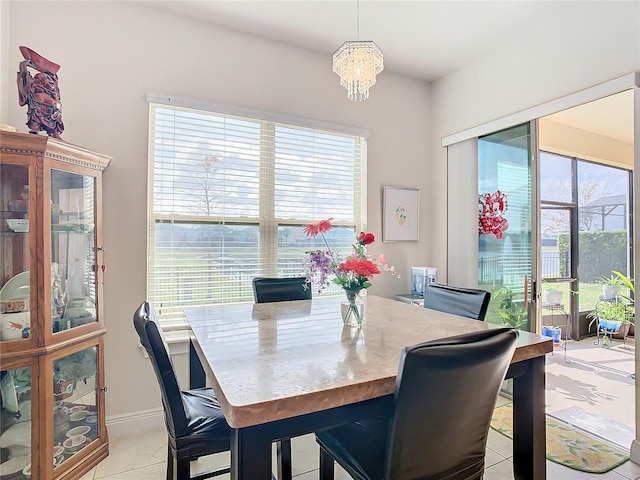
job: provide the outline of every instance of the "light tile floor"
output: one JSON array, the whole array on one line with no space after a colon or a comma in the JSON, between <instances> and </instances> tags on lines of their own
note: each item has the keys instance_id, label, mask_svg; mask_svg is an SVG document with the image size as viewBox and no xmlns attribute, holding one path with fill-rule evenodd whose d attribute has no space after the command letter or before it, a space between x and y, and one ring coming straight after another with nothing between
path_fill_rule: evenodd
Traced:
<instances>
[{"instance_id":1,"label":"light tile floor","mask_svg":"<svg viewBox=\"0 0 640 480\"><path fill-rule=\"evenodd\" d=\"M569 408L576 408L594 415L602 416L635 430L635 381L631 376L635 371L635 339L629 339L625 348L620 341L612 341L610 348L604 348L600 345L594 345L594 338L590 337L577 342L571 341L567 343L567 354L568 364L564 359L564 349L556 348L553 354L546 357L546 410L548 414Z\"/></svg>"},{"instance_id":2,"label":"light tile floor","mask_svg":"<svg viewBox=\"0 0 640 480\"><path fill-rule=\"evenodd\" d=\"M86 480L106 479L111 480L156 480L164 478L166 470L166 434L163 428L110 439L110 456L81 479ZM490 429L486 459L485 480L494 480L513 479L512 450L511 440ZM310 480L318 478L318 447L312 434L292 439L293 474L296 480ZM640 480L640 466L627 462L611 472L596 475L576 471L547 461L547 478L551 480L597 479L604 480ZM193 472L217 466L227 465L229 461L228 454L220 454L202 459L192 464ZM336 480L346 480L350 478L340 467L336 466ZM508 399L500 398L498 404L509 403ZM227 480L229 475L217 478Z\"/></svg>"},{"instance_id":3,"label":"light tile floor","mask_svg":"<svg viewBox=\"0 0 640 480\"><path fill-rule=\"evenodd\" d=\"M580 342L568 342L567 353L570 363L564 362L564 351L558 348L547 360L547 403L546 408L548 413L575 406L603 415L630 426L634 426L634 383L628 376L634 369L633 354L635 345L631 342L629 351L616 344L610 350L593 345L593 339L586 339ZM165 478L166 466L166 434L163 428L120 437L110 438L110 455L81 480L156 480ZM485 480L513 479L512 450L511 440L490 429L486 457ZM552 480L640 480L640 466L629 461L614 470L604 474L590 474L573 470L547 461L547 479ZM318 479L318 447L312 435L292 439L293 472L296 480ZM192 465L192 471L201 471L216 466L229 465L229 454L220 454L199 460ZM336 465L336 480L349 480L348 475ZM498 404L509 403L508 399L500 397ZM217 478L227 480L229 475Z\"/></svg>"}]
</instances>

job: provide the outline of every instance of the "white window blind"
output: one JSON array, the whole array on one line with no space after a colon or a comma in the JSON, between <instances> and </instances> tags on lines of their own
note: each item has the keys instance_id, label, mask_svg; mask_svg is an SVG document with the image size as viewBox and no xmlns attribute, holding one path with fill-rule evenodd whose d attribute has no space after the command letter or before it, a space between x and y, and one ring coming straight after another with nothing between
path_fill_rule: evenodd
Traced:
<instances>
[{"instance_id":1,"label":"white window blind","mask_svg":"<svg viewBox=\"0 0 640 480\"><path fill-rule=\"evenodd\" d=\"M251 281L254 276L290 276L303 274L301 266L306 251L324 247L320 239L307 239L303 232L304 225L333 217L334 228L327 235L330 246L348 254L357 232L364 229L366 221L366 140L360 136L151 102L150 106L148 228L148 257L147 272L148 298L155 306L165 328L184 328L183 308L195 306L253 301Z\"/></svg>"}]
</instances>

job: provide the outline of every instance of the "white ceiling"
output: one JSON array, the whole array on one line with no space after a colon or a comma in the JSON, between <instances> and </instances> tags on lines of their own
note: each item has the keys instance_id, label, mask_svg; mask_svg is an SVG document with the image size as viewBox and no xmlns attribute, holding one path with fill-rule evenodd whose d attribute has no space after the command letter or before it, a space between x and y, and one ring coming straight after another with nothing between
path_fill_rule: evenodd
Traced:
<instances>
[{"instance_id":1,"label":"white ceiling","mask_svg":"<svg viewBox=\"0 0 640 480\"><path fill-rule=\"evenodd\" d=\"M385 70L431 82L509 42L527 38L531 31L530 26L544 23L561 9L574 9L578 19L582 1L566 2L525 0L521 1L393 0L359 0L360 40L374 40L384 53ZM332 53L345 41L357 39L358 0L225 0L210 1L192 0L168 1L155 0L139 3L199 21L290 44L331 57ZM632 143L633 138L632 103L629 96L613 96L606 99L554 115L554 120Z\"/></svg>"},{"instance_id":2,"label":"white ceiling","mask_svg":"<svg viewBox=\"0 0 640 480\"><path fill-rule=\"evenodd\" d=\"M527 34L527 25L542 22L556 11L555 2L537 1L447 1L360 0L360 40L374 40L384 53L385 69L428 81L432 81L443 76L480 55L516 38L524 38ZM245 0L210 1L160 1L143 2L176 14L301 47L330 56L345 40L357 40L358 0L294 0L249 1Z\"/></svg>"},{"instance_id":3,"label":"white ceiling","mask_svg":"<svg viewBox=\"0 0 640 480\"><path fill-rule=\"evenodd\" d=\"M548 119L594 133L633 144L633 91L629 90L624 92L613 95L548 116Z\"/></svg>"}]
</instances>

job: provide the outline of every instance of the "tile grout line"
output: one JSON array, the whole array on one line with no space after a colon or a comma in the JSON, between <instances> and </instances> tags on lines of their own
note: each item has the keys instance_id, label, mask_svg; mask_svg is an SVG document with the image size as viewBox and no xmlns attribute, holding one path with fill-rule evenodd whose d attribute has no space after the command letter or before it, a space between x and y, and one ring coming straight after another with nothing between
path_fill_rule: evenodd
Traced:
<instances>
[{"instance_id":1,"label":"tile grout line","mask_svg":"<svg viewBox=\"0 0 640 480\"><path fill-rule=\"evenodd\" d=\"M132 468L118 472L112 473L108 475L104 476L96 476L98 471L95 471L92 480L101 480L108 479L115 476L124 474L128 472L131 472L156 465L162 464L166 466L166 460L163 461L151 463L136 466Z\"/></svg>"}]
</instances>

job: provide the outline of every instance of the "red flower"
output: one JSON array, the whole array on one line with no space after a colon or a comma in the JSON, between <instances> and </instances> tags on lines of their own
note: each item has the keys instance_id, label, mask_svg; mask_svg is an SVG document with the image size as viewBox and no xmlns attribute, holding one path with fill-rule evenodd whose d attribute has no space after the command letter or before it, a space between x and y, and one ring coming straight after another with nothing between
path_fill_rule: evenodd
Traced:
<instances>
[{"instance_id":1,"label":"red flower","mask_svg":"<svg viewBox=\"0 0 640 480\"><path fill-rule=\"evenodd\" d=\"M310 225L305 226L303 230L306 236L309 237L315 237L318 235L319 231L318 227L319 226L310 224Z\"/></svg>"},{"instance_id":2,"label":"red flower","mask_svg":"<svg viewBox=\"0 0 640 480\"><path fill-rule=\"evenodd\" d=\"M332 218L320 221L318 224L310 224L304 227L303 231L307 237L315 237L319 234L323 234L329 231L332 227L331 222Z\"/></svg>"},{"instance_id":3,"label":"red flower","mask_svg":"<svg viewBox=\"0 0 640 480\"><path fill-rule=\"evenodd\" d=\"M354 290L358 291L371 287L371 281L374 275L380 274L382 270L391 272L396 278L400 278L393 266L389 266L382 255L374 259L367 254L367 245L374 243L375 237L372 233L360 232L356 237L351 254L345 261L341 262L339 254L330 247L326 240L325 233L332 229L332 217L314 224L310 224L304 227L304 232L307 237L321 237L326 249L322 250L307 251L308 257L304 264L306 278L304 287L313 282L318 283L320 292L330 284L329 276L333 274L335 278L330 281L346 290Z\"/></svg>"},{"instance_id":4,"label":"red flower","mask_svg":"<svg viewBox=\"0 0 640 480\"><path fill-rule=\"evenodd\" d=\"M360 233L357 238L357 241L362 245L368 245L374 243L375 239L374 235L371 233L360 232Z\"/></svg>"},{"instance_id":5,"label":"red flower","mask_svg":"<svg viewBox=\"0 0 640 480\"><path fill-rule=\"evenodd\" d=\"M320 233L325 233L330 230L331 230L332 226L331 222L332 218L328 218L330 219L323 220L319 222L317 226Z\"/></svg>"},{"instance_id":6,"label":"red flower","mask_svg":"<svg viewBox=\"0 0 640 480\"><path fill-rule=\"evenodd\" d=\"M358 260L351 258L342 263L338 267L338 271L346 273L353 272L358 275L366 277L370 279L373 275L381 273L376 264L369 260L360 259Z\"/></svg>"}]
</instances>

